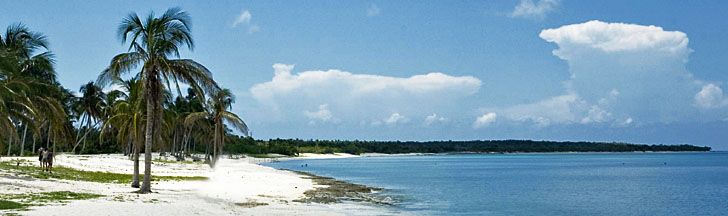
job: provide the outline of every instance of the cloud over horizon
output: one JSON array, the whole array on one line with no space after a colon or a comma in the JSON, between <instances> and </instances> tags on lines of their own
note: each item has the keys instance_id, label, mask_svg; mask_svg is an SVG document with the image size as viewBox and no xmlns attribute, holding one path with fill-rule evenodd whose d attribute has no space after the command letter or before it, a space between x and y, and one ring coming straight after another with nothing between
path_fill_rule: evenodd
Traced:
<instances>
[{"instance_id":1,"label":"cloud over horizon","mask_svg":"<svg viewBox=\"0 0 728 216\"><path fill-rule=\"evenodd\" d=\"M647 123L667 123L690 119L698 113L694 105L705 107L719 107L722 103L722 89L711 84L701 89L703 81L695 79L685 66L691 51L688 45L689 39L685 33L678 31L667 31L660 27L621 23L610 23L594 20L583 23L567 25L556 28L543 30L539 35L543 40L557 44L558 48L553 51L553 55L565 61L569 65L570 79L565 81L564 89L566 93L529 104L523 104L499 110L509 119L516 121L529 121L538 126L547 126L551 124L596 123L605 123L617 126L625 126L634 122Z\"/></svg>"},{"instance_id":2,"label":"cloud over horizon","mask_svg":"<svg viewBox=\"0 0 728 216\"><path fill-rule=\"evenodd\" d=\"M274 77L269 81L257 84L250 88L249 92L253 99L260 103L267 116L274 116L278 119L286 119L297 118L301 111L293 111L289 108L296 107L305 110L304 113L308 120L323 122L331 116L336 116L342 123L359 124L363 121L368 122L372 125L382 124L393 125L409 122L410 117L420 116L424 118L434 112L441 113L457 112L449 108L456 105L458 101L477 93L482 83L479 79L471 76L453 76L438 72L433 72L405 77L397 77L369 74L361 74L333 69L329 70L307 71L293 73L294 65L274 64Z\"/></svg>"}]
</instances>

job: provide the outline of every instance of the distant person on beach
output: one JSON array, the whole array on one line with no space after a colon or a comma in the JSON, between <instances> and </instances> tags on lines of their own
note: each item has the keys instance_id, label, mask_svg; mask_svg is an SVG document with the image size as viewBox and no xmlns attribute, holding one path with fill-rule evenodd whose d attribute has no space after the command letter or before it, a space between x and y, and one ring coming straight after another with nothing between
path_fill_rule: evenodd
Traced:
<instances>
[{"instance_id":1,"label":"distant person on beach","mask_svg":"<svg viewBox=\"0 0 728 216\"><path fill-rule=\"evenodd\" d=\"M40 165L40 167L43 169L44 168L43 155L44 148L42 147L41 146L38 150L38 158Z\"/></svg>"},{"instance_id":2,"label":"distant person on beach","mask_svg":"<svg viewBox=\"0 0 728 216\"><path fill-rule=\"evenodd\" d=\"M42 155L42 163L44 164L45 170L51 173L52 173L53 156L54 158L53 152L49 151L48 149L44 149Z\"/></svg>"}]
</instances>

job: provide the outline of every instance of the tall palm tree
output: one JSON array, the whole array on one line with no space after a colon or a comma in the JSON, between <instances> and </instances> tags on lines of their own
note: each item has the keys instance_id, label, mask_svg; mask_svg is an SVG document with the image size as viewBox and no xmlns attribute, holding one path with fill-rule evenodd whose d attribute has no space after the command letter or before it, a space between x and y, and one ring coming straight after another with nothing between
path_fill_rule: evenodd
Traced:
<instances>
[{"instance_id":1,"label":"tall palm tree","mask_svg":"<svg viewBox=\"0 0 728 216\"><path fill-rule=\"evenodd\" d=\"M212 120L214 129L212 152L212 158L210 161L210 166L214 167L225 143L225 123L226 123L246 135L248 134L248 128L244 121L237 115L227 110L232 109L232 105L235 101L235 98L229 89L223 89L212 93L208 102L208 112L197 112L189 114L186 120L186 124L191 124L202 119L208 119Z\"/></svg>"},{"instance_id":2,"label":"tall palm tree","mask_svg":"<svg viewBox=\"0 0 728 216\"><path fill-rule=\"evenodd\" d=\"M162 95L165 89L172 89L172 82L179 92L179 82L185 83L200 92L213 90L218 88L209 70L202 65L190 59L180 59L179 49L185 46L192 51L194 45L190 30L191 24L189 15L178 8L171 8L157 18L152 12L144 21L135 12L123 19L117 31L123 43L130 42L127 52L119 54L112 58L110 65L99 75L98 84L108 84L109 81L120 78L122 74L131 72L135 69L140 69L137 75L143 84L143 94L146 101L145 152L145 161L144 179L139 193L146 193L151 192L151 174L152 150L153 142L161 135L160 130L162 108L161 105Z\"/></svg>"}]
</instances>

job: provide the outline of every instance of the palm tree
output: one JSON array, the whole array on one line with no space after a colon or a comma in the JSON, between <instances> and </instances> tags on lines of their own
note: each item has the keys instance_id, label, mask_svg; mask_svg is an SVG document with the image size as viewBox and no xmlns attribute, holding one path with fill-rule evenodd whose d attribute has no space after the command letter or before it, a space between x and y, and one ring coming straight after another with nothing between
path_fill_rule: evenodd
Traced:
<instances>
[{"instance_id":1,"label":"palm tree","mask_svg":"<svg viewBox=\"0 0 728 216\"><path fill-rule=\"evenodd\" d=\"M234 128L246 135L248 134L248 128L244 121L237 115L227 110L232 109L232 105L235 101L235 98L229 89L223 89L212 93L208 102L208 112L197 112L189 114L185 123L189 125L201 119L208 119L212 120L214 129L212 152L212 159L210 162L210 166L214 167L220 154L224 145L225 139L225 123L227 123Z\"/></svg>"},{"instance_id":2,"label":"palm tree","mask_svg":"<svg viewBox=\"0 0 728 216\"><path fill-rule=\"evenodd\" d=\"M102 143L108 128L115 128L116 136L116 140L122 145L126 144L131 146L131 157L134 162L133 177L131 186L135 188L139 188L139 158L144 128L144 122L145 118L143 105L145 101L142 94L142 89L141 82L134 78L127 81L116 81L127 93L120 96L121 99L115 101L110 111L112 113L102 127L100 138Z\"/></svg>"},{"instance_id":3,"label":"palm tree","mask_svg":"<svg viewBox=\"0 0 728 216\"><path fill-rule=\"evenodd\" d=\"M6 134L9 141L17 136L16 123L21 124L25 127L24 132L30 127L35 134L40 134L42 125L46 124L50 126L47 133L56 132L56 138L63 138L67 129L66 109L60 101L63 89L57 81L53 65L54 61L53 55L48 49L48 43L46 38L43 34L31 31L25 26L21 24L15 24L8 27L4 35L0 35L0 114L7 117L0 119L0 129ZM23 138L21 145L22 149L25 142Z\"/></svg>"},{"instance_id":4,"label":"palm tree","mask_svg":"<svg viewBox=\"0 0 728 216\"><path fill-rule=\"evenodd\" d=\"M72 152L75 152L78 145L83 142L81 152L84 151L86 144L86 138L91 131L100 123L100 119L103 117L106 104L106 95L103 91L102 88L94 84L94 82L89 82L79 88L82 95L76 102L75 107L79 120L79 129L76 138L76 142L73 148ZM80 135L83 127L85 127L86 132L81 137Z\"/></svg>"},{"instance_id":5,"label":"palm tree","mask_svg":"<svg viewBox=\"0 0 728 216\"><path fill-rule=\"evenodd\" d=\"M158 18L152 13L143 21L135 12L123 19L117 31L123 43L130 42L127 52L119 54L112 58L110 65L99 75L98 84L107 84L110 80L118 79L124 74L132 71L138 67L140 70L137 75L143 84L143 94L146 101L145 152L145 164L144 179L139 193L146 193L151 192L150 182L151 178L152 149L153 143L161 134L160 129L162 109L161 105L162 95L165 88L171 89L173 82L179 93L179 82L186 83L198 92L209 91L219 88L212 78L211 72L201 64L189 59L180 59L179 49L185 46L192 51L194 45L190 29L191 25L189 15L185 12L178 8L171 8Z\"/></svg>"}]
</instances>

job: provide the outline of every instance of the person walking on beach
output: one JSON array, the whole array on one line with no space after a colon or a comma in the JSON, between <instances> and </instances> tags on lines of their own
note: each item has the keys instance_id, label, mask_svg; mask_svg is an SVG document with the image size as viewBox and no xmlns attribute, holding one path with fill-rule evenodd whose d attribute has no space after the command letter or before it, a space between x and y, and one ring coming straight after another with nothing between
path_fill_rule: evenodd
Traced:
<instances>
[{"instance_id":1,"label":"person walking on beach","mask_svg":"<svg viewBox=\"0 0 728 216\"><path fill-rule=\"evenodd\" d=\"M42 147L41 146L38 150L38 158L40 165L41 169L45 168L44 167L43 156L44 148Z\"/></svg>"},{"instance_id":2,"label":"person walking on beach","mask_svg":"<svg viewBox=\"0 0 728 216\"><path fill-rule=\"evenodd\" d=\"M53 152L49 151L48 149L44 149L42 155L42 163L43 163L45 167L45 171L52 173L53 156L54 158Z\"/></svg>"},{"instance_id":3,"label":"person walking on beach","mask_svg":"<svg viewBox=\"0 0 728 216\"><path fill-rule=\"evenodd\" d=\"M54 152L46 150L48 151L46 165L47 172L48 171L52 174L53 163L54 157Z\"/></svg>"}]
</instances>

